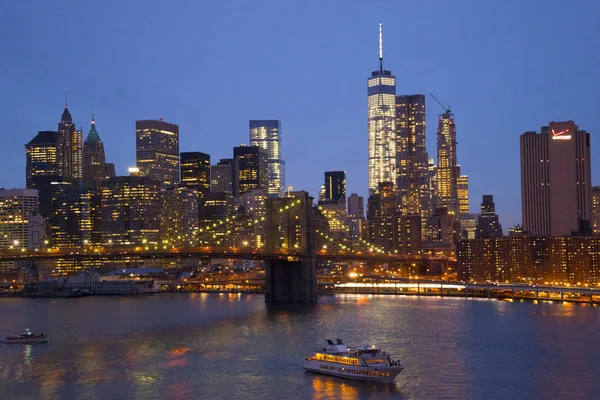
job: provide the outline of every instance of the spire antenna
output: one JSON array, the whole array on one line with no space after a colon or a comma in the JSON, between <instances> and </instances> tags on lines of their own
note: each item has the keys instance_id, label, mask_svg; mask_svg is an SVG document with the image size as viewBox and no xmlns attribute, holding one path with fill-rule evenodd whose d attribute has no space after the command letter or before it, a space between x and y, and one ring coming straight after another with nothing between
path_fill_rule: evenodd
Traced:
<instances>
[{"instance_id":1,"label":"spire antenna","mask_svg":"<svg viewBox=\"0 0 600 400\"><path fill-rule=\"evenodd\" d=\"M383 50L382 31L382 24L380 20L379 27L379 54L380 68L380 72L384 71L383 70Z\"/></svg>"},{"instance_id":2,"label":"spire antenna","mask_svg":"<svg viewBox=\"0 0 600 400\"><path fill-rule=\"evenodd\" d=\"M67 89L66 86L64 90L65 94L65 108L68 108L67 95Z\"/></svg>"}]
</instances>

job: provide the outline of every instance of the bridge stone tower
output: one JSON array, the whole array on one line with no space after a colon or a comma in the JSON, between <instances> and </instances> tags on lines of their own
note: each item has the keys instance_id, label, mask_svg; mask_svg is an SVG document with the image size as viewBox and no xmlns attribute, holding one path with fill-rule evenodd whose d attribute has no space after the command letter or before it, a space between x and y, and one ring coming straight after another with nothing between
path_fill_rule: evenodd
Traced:
<instances>
[{"instance_id":1,"label":"bridge stone tower","mask_svg":"<svg viewBox=\"0 0 600 400\"><path fill-rule=\"evenodd\" d=\"M282 256L266 261L265 301L282 302L317 302L316 284L315 232L313 214L312 198L304 191L292 192L286 197L269 199L267 205L267 213L265 231L265 252L278 254Z\"/></svg>"}]
</instances>

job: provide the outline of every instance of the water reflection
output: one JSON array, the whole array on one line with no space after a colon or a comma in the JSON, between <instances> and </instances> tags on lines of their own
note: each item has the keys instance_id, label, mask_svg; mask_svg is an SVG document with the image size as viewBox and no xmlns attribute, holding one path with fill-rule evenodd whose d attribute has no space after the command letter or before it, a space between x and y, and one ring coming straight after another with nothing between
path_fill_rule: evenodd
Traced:
<instances>
[{"instance_id":1,"label":"water reflection","mask_svg":"<svg viewBox=\"0 0 600 400\"><path fill-rule=\"evenodd\" d=\"M301 399L358 398L374 399L385 398L557 398L581 399L594 398L600 388L594 374L600 369L600 344L596 337L600 327L600 309L572 304L514 302L468 299L351 295L321 297L317 305L265 303L262 295L240 295L176 294L133 298L84 298L59 302L8 300L0 308L0 336L21 330L26 325L49 334L50 341L47 345L19 346L0 345L0 399L27 398L141 398L145 399L232 398L256 399L271 398ZM303 359L328 338L339 338L350 344L376 344L404 362L406 368L393 384L377 384L353 381L307 373L302 368Z\"/></svg>"}]
</instances>

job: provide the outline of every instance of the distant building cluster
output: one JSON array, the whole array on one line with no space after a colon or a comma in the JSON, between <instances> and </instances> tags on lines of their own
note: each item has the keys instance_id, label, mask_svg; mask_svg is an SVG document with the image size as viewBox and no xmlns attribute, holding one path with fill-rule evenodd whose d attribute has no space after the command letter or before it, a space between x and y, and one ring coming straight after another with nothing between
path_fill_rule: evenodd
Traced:
<instances>
[{"instance_id":1,"label":"distant building cluster","mask_svg":"<svg viewBox=\"0 0 600 400\"><path fill-rule=\"evenodd\" d=\"M434 257L457 262L457 274L464 280L501 280L598 281L597 250L600 234L600 187L591 187L590 135L571 121L550 123L538 132L526 132L520 135L522 224L509 230L506 238L491 194L483 195L479 212L472 213L469 198L469 178L460 168L457 149L457 127L452 109L430 94L442 109L437 118L435 160L426 149L426 96L422 94L398 94L395 75L384 67L381 27L378 68L367 78L368 198L347 192L347 178L345 170L325 171L317 200L312 210L317 220L314 229L318 251L364 249L371 252ZM75 248L90 246L129 246L147 250L197 246L217 246L265 248L268 235L287 248L300 245L301 237L285 237L284 229L268 231L266 221L277 219L282 226L310 229L296 220L286 220L273 209L291 207L298 198L307 203L312 197L287 185L282 137L282 123L278 120L249 120L247 143L232 148L230 155L217 160L199 149L180 150L180 126L159 119L135 121L136 163L125 176L116 175L114 164L107 162L104 145L93 117L85 141L66 104L56 131L41 131L25 145L26 167L25 189L0 190L0 249ZM75 272L77 265L57 263L59 273ZM0 271L7 271L19 265L1 262Z\"/></svg>"}]
</instances>

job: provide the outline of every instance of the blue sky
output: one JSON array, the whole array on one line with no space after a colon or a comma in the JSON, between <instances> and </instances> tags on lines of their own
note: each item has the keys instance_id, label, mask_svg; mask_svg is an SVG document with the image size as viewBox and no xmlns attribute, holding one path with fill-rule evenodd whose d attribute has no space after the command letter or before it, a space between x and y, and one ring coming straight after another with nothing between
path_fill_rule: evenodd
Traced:
<instances>
[{"instance_id":1,"label":"blue sky","mask_svg":"<svg viewBox=\"0 0 600 400\"><path fill-rule=\"evenodd\" d=\"M595 161L600 150L598 108L600 104L600 2L591 0L565 1L350 1L154 1L62 1L4 2L0 9L0 77L3 147L0 153L0 187L24 187L24 145L40 130L54 130L62 112L65 86L69 88L69 107L76 124L88 132L92 113L96 116L98 132L105 143L108 161L114 162L120 175L135 163L135 120L161 117L180 126L181 151L204 151L215 161L232 155L232 147L248 142L248 119L281 119L283 128L283 148L288 184L317 196L325 170L346 170L349 191L367 196L367 134L366 79L378 65L378 22L384 23L384 63L397 76L397 94L432 93L453 107L457 126L458 158L463 173L470 175L471 212L477 212L482 194L493 194L504 229L520 222L519 134L554 121L573 120L592 134L592 184L600 184L600 164ZM431 98L427 99L427 141L429 154L435 156L436 119L441 109Z\"/></svg>"}]
</instances>

